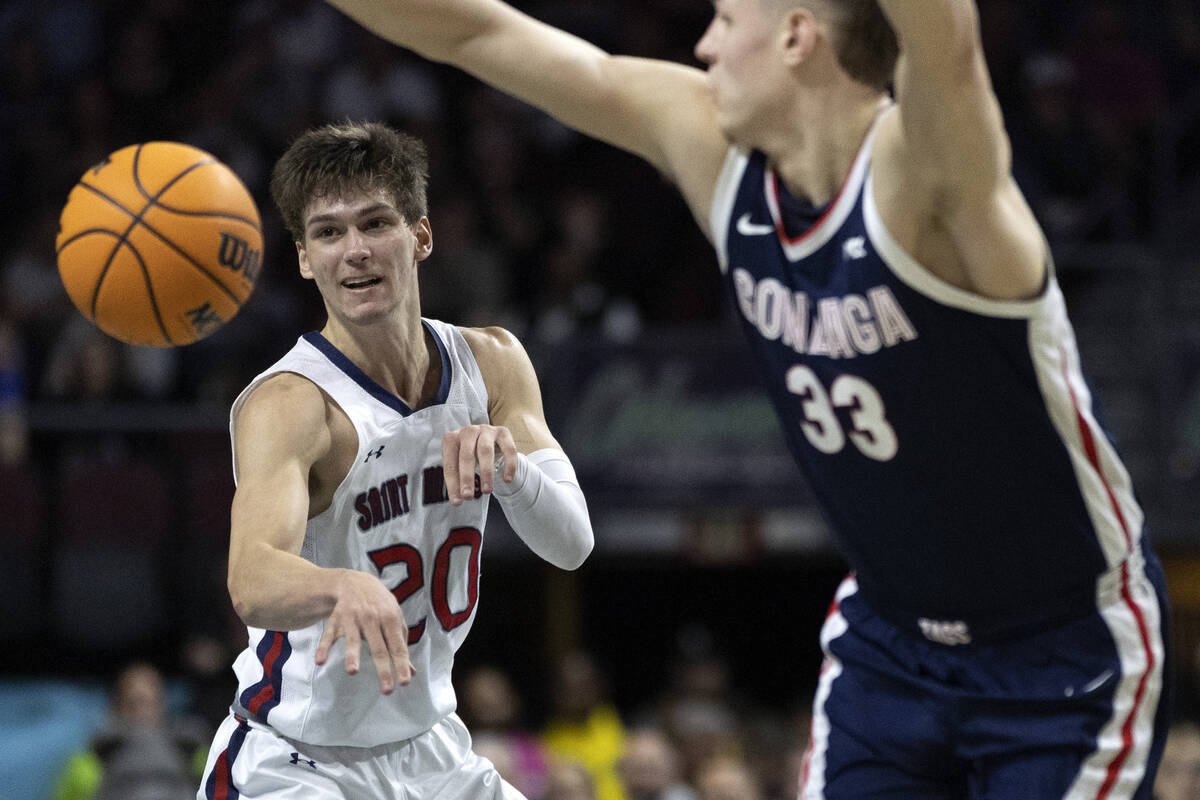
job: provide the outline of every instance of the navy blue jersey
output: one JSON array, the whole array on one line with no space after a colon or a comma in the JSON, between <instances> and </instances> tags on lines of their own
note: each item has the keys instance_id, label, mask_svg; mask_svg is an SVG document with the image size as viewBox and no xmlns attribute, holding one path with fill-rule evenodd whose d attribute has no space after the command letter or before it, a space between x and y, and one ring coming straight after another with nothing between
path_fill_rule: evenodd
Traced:
<instances>
[{"instance_id":1,"label":"navy blue jersey","mask_svg":"<svg viewBox=\"0 0 1200 800\"><path fill-rule=\"evenodd\" d=\"M869 136L837 198L801 236L801 215L761 153L731 150L715 192L712 227L719 260L765 385L769 390L789 446L825 511L838 547L856 574L861 595L882 613L921 625L927 636L941 640L969 639L974 631L1031 625L1094 607L1097 582L1139 548L1142 516L1123 465L1095 420L1061 293L1052 273L1041 296L1029 301L998 302L958 289L928 272L903 251L883 225L872 198Z\"/></svg>"}]
</instances>

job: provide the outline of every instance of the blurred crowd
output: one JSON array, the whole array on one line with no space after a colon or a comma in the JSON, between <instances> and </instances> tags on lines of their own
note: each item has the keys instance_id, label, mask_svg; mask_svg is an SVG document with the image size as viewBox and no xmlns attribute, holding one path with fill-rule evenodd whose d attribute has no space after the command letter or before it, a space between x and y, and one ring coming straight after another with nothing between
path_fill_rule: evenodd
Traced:
<instances>
[{"instance_id":1,"label":"blurred crowd","mask_svg":"<svg viewBox=\"0 0 1200 800\"><path fill-rule=\"evenodd\" d=\"M725 312L712 253L672 190L644 163L566 130L549 118L453 70L431 64L379 41L318 0L147 0L48 0L37 4L5 4L0 21L0 184L0 224L8 244L0 260L0 406L50 399L168 399L225 401L252 371L322 320L316 296L295 273L294 253L265 191L271 164L295 134L314 123L348 118L386 120L423 137L432 152L431 217L438 246L422 277L426 313L464 323L500 323L533 342L554 342L583 330L627 340L647 326L719 321ZM1013 143L1015 171L1053 242L1140 241L1168 245L1181 234L1164 202L1200 193L1200 151L1195 109L1200 105L1200 12L1191 0L1144 4L1126 0L1067 0L1050 4L980 0L985 45ZM239 317L206 343L174 351L123 348L100 336L75 313L58 281L54 260L55 220L71 187L85 170L119 147L154 139L180 140L206 149L233 167L260 201L266 236L266 264L258 289ZM691 51L711 10L695 0L556 2L527 0L516 5L614 51L696 63ZM1172 109L1191 110L1181 131Z\"/></svg>"},{"instance_id":2,"label":"blurred crowd","mask_svg":"<svg viewBox=\"0 0 1200 800\"><path fill-rule=\"evenodd\" d=\"M609 695L605 668L584 650L564 653L554 666L549 710L540 720L529 713L513 677L497 666L481 663L455 678L460 715L471 730L474 750L494 764L501 775L531 800L794 800L806 763L811 717L806 708L762 708L747 704L730 681L727 665L716 650L706 646L681 651L669 685L657 701L644 708L618 709ZM184 702L174 709L168 706L165 676L151 663L136 661L123 666L112 683L109 718L92 735L87 744L60 762L46 796L50 800L191 800L202 773L212 733L227 712L227 702L214 702L202 669L177 687ZM1200 726L1183 718L1173 725L1154 790L1154 800L1193 800L1200 795Z\"/></svg>"},{"instance_id":3,"label":"blurred crowd","mask_svg":"<svg viewBox=\"0 0 1200 800\"><path fill-rule=\"evenodd\" d=\"M225 408L244 383L324 318L316 292L297 275L294 252L266 192L270 166L295 134L314 124L348 118L385 120L424 138L431 156L430 215L437 247L421 276L424 313L463 324L502 324L537 348L587 334L623 343L660 326L729 324L714 255L671 186L643 162L573 133L540 113L465 76L383 44L318 0L46 0L0 5L0 230L7 245L0 254L0 467L39 462L50 471L67 453L38 440L30 409L145 401ZM1200 8L1194 0L1061 0L1051 3L979 0L985 47L1013 146L1014 171L1057 251L1118 242L1150 248L1173 267L1171 301L1200 309L1200 99ZM458 677L461 709L479 749L533 800L765 800L788 796L801 766L808 721L802 708L765 713L742 702L717 652L702 647L683 652L669 686L650 708L617 708L605 690L605 668L583 653L567 654L557 666L551 710L535 719L523 712L523 691L501 669L482 667ZM74 182L101 158L127 144L177 139L207 150L234 168L256 197L264 219L265 263L255 293L237 317L204 342L171 351L124 346L96 331L71 305L59 280L53 251L58 214ZM513 4L615 52L695 63L692 50L712 11L698 0L524 0ZM1200 332L1197 326L1178 370L1182 436L1169 464L1181 480L1200 482ZM123 742L141 742L138 725L167 724L159 711L105 731L64 773L61 798L92 798ZM192 713L212 727L233 693L223 644L200 640L190 650ZM1162 800L1199 796L1200 732L1181 727L1175 760L1164 765ZM156 753L177 773L194 769L195 748L208 743L185 726ZM155 668L142 665L114 688L114 719L124 716L123 686L142 686L144 699L157 703ZM91 450L129 449L130 442L91 433Z\"/></svg>"}]
</instances>

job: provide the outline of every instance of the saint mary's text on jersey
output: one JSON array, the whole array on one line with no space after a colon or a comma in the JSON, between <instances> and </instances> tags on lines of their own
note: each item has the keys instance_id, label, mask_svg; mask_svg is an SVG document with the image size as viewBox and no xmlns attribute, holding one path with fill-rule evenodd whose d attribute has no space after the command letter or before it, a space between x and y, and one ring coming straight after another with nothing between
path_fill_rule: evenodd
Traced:
<instances>
[{"instance_id":1,"label":"saint mary's text on jersey","mask_svg":"<svg viewBox=\"0 0 1200 800\"><path fill-rule=\"evenodd\" d=\"M409 475L401 474L357 494L353 506L358 513L357 526L361 531L366 532L381 524L404 515L410 510L409 492ZM430 466L422 470L422 505L426 506L449 501L449 497L444 480L443 466ZM482 497L478 475L476 475L474 498Z\"/></svg>"}]
</instances>

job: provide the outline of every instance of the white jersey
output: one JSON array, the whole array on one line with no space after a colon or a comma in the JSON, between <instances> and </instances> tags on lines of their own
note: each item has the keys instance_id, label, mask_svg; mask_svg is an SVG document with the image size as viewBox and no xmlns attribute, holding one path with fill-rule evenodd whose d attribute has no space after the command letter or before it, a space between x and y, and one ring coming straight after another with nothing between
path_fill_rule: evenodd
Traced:
<instances>
[{"instance_id":1,"label":"white jersey","mask_svg":"<svg viewBox=\"0 0 1200 800\"><path fill-rule=\"evenodd\" d=\"M316 666L315 654L326 620L299 630L281 632L249 627L249 645L233 664L239 683L234 712L267 725L291 739L316 745L370 747L409 738L428 730L457 707L451 677L454 656L472 626L478 600L481 546L489 498L479 494L457 507L449 504L442 471L441 435L467 425L488 423L487 392L473 353L456 327L438 321L423 320L439 347L443 377L433 403L416 411L372 380L317 332L305 334L287 354L259 376L238 397L231 410L231 426L249 394L267 378L284 371L306 376L332 398L353 422L358 438L356 460L334 494L330 507L307 523L301 556L319 566L355 569L379 576L399 600L409 629L410 657L416 673L410 684L387 696L380 693L376 671L365 645L359 675L345 673L343 639L336 642L324 667Z\"/></svg>"}]
</instances>

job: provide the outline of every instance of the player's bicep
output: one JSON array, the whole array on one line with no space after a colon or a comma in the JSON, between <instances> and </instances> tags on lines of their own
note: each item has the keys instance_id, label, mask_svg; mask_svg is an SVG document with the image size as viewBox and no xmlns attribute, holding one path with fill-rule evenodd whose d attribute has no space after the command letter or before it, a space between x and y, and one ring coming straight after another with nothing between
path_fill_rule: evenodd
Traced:
<instances>
[{"instance_id":1,"label":"player's bicep","mask_svg":"<svg viewBox=\"0 0 1200 800\"><path fill-rule=\"evenodd\" d=\"M507 427L512 434L518 451L528 453L547 448L562 449L552 434L546 421L538 380L529 356L515 336L501 328L494 327L485 329L464 329L464 334L474 353L488 392L489 424Z\"/></svg>"},{"instance_id":2,"label":"player's bicep","mask_svg":"<svg viewBox=\"0 0 1200 800\"><path fill-rule=\"evenodd\" d=\"M313 384L297 376L287 375L272 379L252 393L240 410L235 421L235 461L237 465L237 485L231 509L231 567L238 556L252 552L256 545L264 545L290 553L298 553L302 543L309 507L308 481L311 467L329 445L329 434L323 396Z\"/></svg>"}]
</instances>

